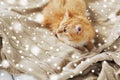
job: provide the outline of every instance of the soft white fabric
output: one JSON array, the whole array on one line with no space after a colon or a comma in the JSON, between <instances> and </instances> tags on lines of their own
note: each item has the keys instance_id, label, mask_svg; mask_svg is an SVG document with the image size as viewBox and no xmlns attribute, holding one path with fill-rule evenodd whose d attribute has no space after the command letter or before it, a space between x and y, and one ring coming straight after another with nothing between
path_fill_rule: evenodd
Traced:
<instances>
[{"instance_id":1,"label":"soft white fabric","mask_svg":"<svg viewBox=\"0 0 120 80\"><path fill-rule=\"evenodd\" d=\"M54 80L52 79L59 80L65 80L70 78L70 80L86 80L84 79L93 80L93 79L100 80L105 80L103 79L110 80L108 79L115 80L119 80L120 78L119 73L120 75L120 38L119 40L120 32L120 4L120 0L116 1L110 0L111 1L103 0L86 0L89 12L90 12L90 16L89 16L96 30L96 35L95 42L97 51L88 53L91 56L86 56L86 53L81 52L81 51L67 45L58 40L50 31L43 27L42 26L39 22L38 18L37 19L38 22L36 22L36 15L41 15L41 13L40 12L47 2L44 0L42 2L38 0L29 0L29 2L22 5L17 1L16 0L14 4L5 1L5 5L1 5L0 16L0 34L3 39L3 47L1 51L1 61L6 60L8 61L10 65L7 70L12 74L18 75L22 73L28 74L33 76L38 80ZM22 79L26 76L22 75ZM104 49L105 52L100 52ZM94 53L98 53L94 55L91 54ZM20 28L16 28L16 26L18 27ZM18 7L15 6L18 5ZM26 6L24 5L27 4ZM31 79L33 78L32 76Z\"/></svg>"}]
</instances>

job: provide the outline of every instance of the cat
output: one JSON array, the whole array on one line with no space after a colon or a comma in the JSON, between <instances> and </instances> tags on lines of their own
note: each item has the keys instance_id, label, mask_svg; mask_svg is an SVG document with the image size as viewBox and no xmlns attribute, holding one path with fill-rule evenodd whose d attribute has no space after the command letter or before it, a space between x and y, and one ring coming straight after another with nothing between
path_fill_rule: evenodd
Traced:
<instances>
[{"instance_id":1,"label":"cat","mask_svg":"<svg viewBox=\"0 0 120 80\"><path fill-rule=\"evenodd\" d=\"M57 38L61 41L67 44L76 48L78 48L82 50L83 49L84 51L87 47L87 50L91 51L93 49L94 45L94 43L92 43L92 41L94 38L95 33L94 28L89 21L86 16L86 5L84 0L50 0L48 4L45 7L42 12L44 17L44 21L41 23L54 33Z\"/></svg>"}]
</instances>

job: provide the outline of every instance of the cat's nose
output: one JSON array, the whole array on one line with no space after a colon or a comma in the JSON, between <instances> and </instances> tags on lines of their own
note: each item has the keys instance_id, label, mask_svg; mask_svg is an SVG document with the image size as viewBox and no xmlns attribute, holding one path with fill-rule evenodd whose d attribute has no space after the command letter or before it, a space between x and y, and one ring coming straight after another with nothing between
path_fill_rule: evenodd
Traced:
<instances>
[{"instance_id":1,"label":"cat's nose","mask_svg":"<svg viewBox=\"0 0 120 80\"><path fill-rule=\"evenodd\" d=\"M56 34L55 35L58 39L58 35Z\"/></svg>"}]
</instances>

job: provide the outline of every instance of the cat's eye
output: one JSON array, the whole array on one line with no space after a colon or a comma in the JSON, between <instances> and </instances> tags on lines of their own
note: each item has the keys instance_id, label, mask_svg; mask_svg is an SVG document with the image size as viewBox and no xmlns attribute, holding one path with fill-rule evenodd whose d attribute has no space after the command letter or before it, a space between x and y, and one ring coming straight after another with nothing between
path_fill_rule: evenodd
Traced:
<instances>
[{"instance_id":1,"label":"cat's eye","mask_svg":"<svg viewBox=\"0 0 120 80\"><path fill-rule=\"evenodd\" d=\"M75 27L75 31L78 33L81 32L82 29L80 25L78 25Z\"/></svg>"},{"instance_id":2,"label":"cat's eye","mask_svg":"<svg viewBox=\"0 0 120 80\"><path fill-rule=\"evenodd\" d=\"M77 27L79 28L76 30L81 31L81 27Z\"/></svg>"},{"instance_id":3,"label":"cat's eye","mask_svg":"<svg viewBox=\"0 0 120 80\"><path fill-rule=\"evenodd\" d=\"M63 31L66 32L67 32L66 28L64 28Z\"/></svg>"}]
</instances>

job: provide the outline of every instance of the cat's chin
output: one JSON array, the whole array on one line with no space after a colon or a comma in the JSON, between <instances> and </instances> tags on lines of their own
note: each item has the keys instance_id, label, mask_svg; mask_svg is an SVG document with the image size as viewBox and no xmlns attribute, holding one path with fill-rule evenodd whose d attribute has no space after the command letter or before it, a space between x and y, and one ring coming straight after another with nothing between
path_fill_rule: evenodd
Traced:
<instances>
[{"instance_id":1,"label":"cat's chin","mask_svg":"<svg viewBox=\"0 0 120 80\"><path fill-rule=\"evenodd\" d=\"M84 45L87 43L84 41L78 42L78 43L71 41L68 40L67 42L63 42L70 46L76 49L78 49L82 51L88 51L86 47Z\"/></svg>"},{"instance_id":2,"label":"cat's chin","mask_svg":"<svg viewBox=\"0 0 120 80\"><path fill-rule=\"evenodd\" d=\"M86 43L87 42L83 41L77 43L72 41L67 41L69 42L65 43L75 48L80 49L84 48L84 46Z\"/></svg>"},{"instance_id":3,"label":"cat's chin","mask_svg":"<svg viewBox=\"0 0 120 80\"><path fill-rule=\"evenodd\" d=\"M55 36L61 41L68 45L73 47L79 49L83 48L84 46L87 42L86 41L82 41L78 42L72 41L66 36L58 34Z\"/></svg>"}]
</instances>

